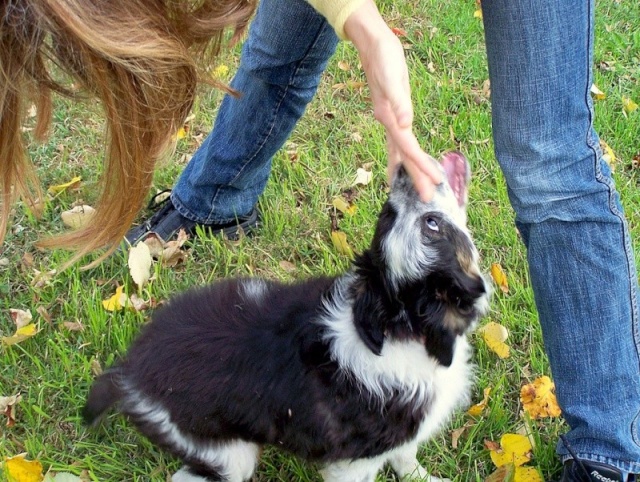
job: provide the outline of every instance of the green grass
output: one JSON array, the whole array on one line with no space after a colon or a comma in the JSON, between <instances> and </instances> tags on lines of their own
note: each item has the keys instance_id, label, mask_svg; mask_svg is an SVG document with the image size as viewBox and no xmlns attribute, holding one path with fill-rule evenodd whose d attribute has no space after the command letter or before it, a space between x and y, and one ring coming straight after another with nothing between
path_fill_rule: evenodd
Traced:
<instances>
[{"instance_id":1,"label":"green grass","mask_svg":"<svg viewBox=\"0 0 640 482\"><path fill-rule=\"evenodd\" d=\"M135 291L123 257L115 256L93 270L68 269L42 287L33 286L34 270L47 271L59 267L69 256L64 252L39 252L32 243L40 236L63 230L58 214L80 200L91 204L100 161L102 122L99 110L87 104L74 104L57 99L53 132L47 143L29 147L45 187L81 175L84 181L80 190L62 194L49 202L44 218L36 221L19 205L0 255L9 265L0 269L0 333L8 335L14 332L8 308L30 309L41 330L35 337L12 347L0 347L0 396L22 393L15 427L0 426L0 457L24 452L53 471L83 472L96 481L165 481L178 463L152 446L120 417L111 416L103 427L93 432L83 428L78 415L97 366L106 367L126 348L149 313L106 312L100 302L112 294L116 284L125 284L129 292ZM498 440L502 434L527 429L536 441L532 463L549 481L560 469L553 449L558 436L564 429L560 420L524 421L519 400L520 386L549 371L527 274L526 255L515 229L505 185L492 152L489 103L478 97L487 76L481 22L473 17L475 2L468 0L447 1L447 9L434 0L384 1L380 5L390 25L405 28L416 115L416 131L424 148L433 155L458 147L468 154L474 169L469 218L486 269L496 261L506 269L510 284L510 294L496 293L490 318L509 327L512 356L502 361L489 351L479 337L472 336L478 372L474 399L480 401L483 387L494 387L487 410L477 421L461 413L419 455L433 473L460 481L484 480L494 469L483 441ZM350 189L357 168L372 162L373 182L353 190L357 213L337 221L355 250L363 250L370 240L376 216L385 196L385 142L382 128L374 121L365 89L333 90L333 84L364 79L352 45L340 44L317 95L286 146L274 159L273 174L260 203L265 225L255 237L236 243L207 238L195 240L186 264L173 269L157 267L155 279L145 290L145 295L160 301L181 290L227 276L254 275L286 280L340 272L348 266L348 259L333 248L330 237L333 198ZM640 110L624 117L620 98L625 95L640 103L640 37L637 26L640 3L603 0L598 5L595 81L608 97L596 103L596 128L617 154L615 178L622 196L635 240L640 239L640 194L638 186ZM204 88L195 107L189 135L179 142L174 156L156 172L155 189L170 187L213 120L221 94ZM320 480L313 466L274 450L266 451L256 478L261 481ZM457 449L452 448L450 432L467 424ZM66 321L83 323L84 331L70 331L63 326ZM233 68L238 55L230 55L221 61ZM35 311L39 308L51 315L51 324ZM340 60L349 63L350 71L339 69ZM289 261L296 269L285 269L280 262ZM389 471L379 480L395 480Z\"/></svg>"}]
</instances>

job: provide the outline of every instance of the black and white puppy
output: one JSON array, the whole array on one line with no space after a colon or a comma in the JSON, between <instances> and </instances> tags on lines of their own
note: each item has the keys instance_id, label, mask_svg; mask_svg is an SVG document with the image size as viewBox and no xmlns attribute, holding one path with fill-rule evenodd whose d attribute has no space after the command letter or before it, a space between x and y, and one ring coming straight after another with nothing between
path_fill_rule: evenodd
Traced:
<instances>
[{"instance_id":1,"label":"black and white puppy","mask_svg":"<svg viewBox=\"0 0 640 482\"><path fill-rule=\"evenodd\" d=\"M252 477L263 445L274 445L320 465L325 482L370 482L387 461L400 476L411 476L436 482L416 460L417 447L445 423L453 410L468 401L472 378L469 346L465 335L488 308L488 286L478 267L478 254L466 226L466 195L470 168L461 153L448 153L441 162L448 180L439 185L431 202L421 203L406 172L401 168L392 183L389 198L382 208L371 247L354 260L352 268L343 276L318 278L291 284L259 279L230 279L184 293L159 309L123 358L94 382L84 411L85 421L93 424L114 403L149 440L180 458L185 464L173 477L174 482L218 481L243 482Z\"/></svg>"}]
</instances>

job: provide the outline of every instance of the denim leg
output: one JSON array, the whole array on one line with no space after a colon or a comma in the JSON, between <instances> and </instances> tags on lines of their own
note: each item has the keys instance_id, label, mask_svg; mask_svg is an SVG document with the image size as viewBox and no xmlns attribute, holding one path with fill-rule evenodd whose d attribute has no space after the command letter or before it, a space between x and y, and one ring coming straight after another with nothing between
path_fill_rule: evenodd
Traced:
<instances>
[{"instance_id":1,"label":"denim leg","mask_svg":"<svg viewBox=\"0 0 640 482\"><path fill-rule=\"evenodd\" d=\"M627 472L640 473L640 344L636 271L628 227L607 165L602 161L598 138L593 129L593 110L589 91L592 81L594 1L482 0L492 94L492 117L496 156L504 172L517 223L527 248L530 274L546 348L556 385L557 396L570 430L566 437L581 458L613 465ZM567 450L560 443L557 450L563 458L567 458Z\"/></svg>"},{"instance_id":2,"label":"denim leg","mask_svg":"<svg viewBox=\"0 0 640 482\"><path fill-rule=\"evenodd\" d=\"M182 216L201 223L214 223L229 222L251 211L264 189L270 173L272 157L286 141L316 91L321 75L336 47L338 40L332 27L304 0L261 0L256 16L250 28L248 38L243 47L240 66L230 85L242 94L240 98L225 96L211 132L189 162L172 192L172 201Z\"/></svg>"}]
</instances>

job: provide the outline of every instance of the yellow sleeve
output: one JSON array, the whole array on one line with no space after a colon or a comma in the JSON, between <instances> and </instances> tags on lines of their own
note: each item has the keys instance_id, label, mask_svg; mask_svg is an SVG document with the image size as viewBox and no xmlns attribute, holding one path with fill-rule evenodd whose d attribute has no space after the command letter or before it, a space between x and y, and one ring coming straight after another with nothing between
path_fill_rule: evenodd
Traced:
<instances>
[{"instance_id":1,"label":"yellow sleeve","mask_svg":"<svg viewBox=\"0 0 640 482\"><path fill-rule=\"evenodd\" d=\"M307 0L317 11L325 17L334 29L339 37L344 40L346 37L344 31L344 24L346 20L365 0Z\"/></svg>"}]
</instances>

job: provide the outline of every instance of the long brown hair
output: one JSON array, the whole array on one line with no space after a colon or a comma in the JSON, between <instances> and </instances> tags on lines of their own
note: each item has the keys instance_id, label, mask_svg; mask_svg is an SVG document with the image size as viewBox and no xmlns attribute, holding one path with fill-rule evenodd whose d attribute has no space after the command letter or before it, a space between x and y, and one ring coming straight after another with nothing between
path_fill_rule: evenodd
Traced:
<instances>
[{"instance_id":1,"label":"long brown hair","mask_svg":"<svg viewBox=\"0 0 640 482\"><path fill-rule=\"evenodd\" d=\"M29 159L21 127L30 104L35 103L37 107L35 137L42 139L47 135L52 113L51 93L56 92L71 97L79 94L51 72L65 72L81 89L101 100L107 123L104 165L100 181L101 190L94 215L87 225L77 230L43 240L40 244L46 247L64 247L76 250L73 262L94 249L106 248L106 252L94 265L115 249L143 204L152 180L155 163L167 150L177 129L181 127L194 102L200 60L209 60L218 53L228 26L235 32L234 39L245 29L255 8L256 0L0 0L0 238L3 242L12 205L20 197L34 210L42 200L42 194L35 170Z\"/></svg>"}]
</instances>

